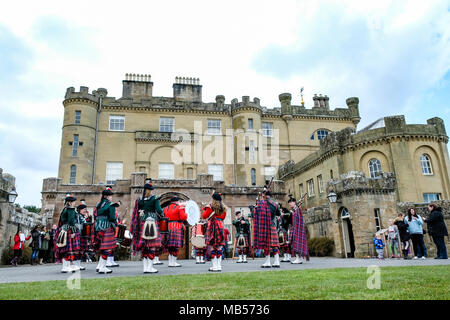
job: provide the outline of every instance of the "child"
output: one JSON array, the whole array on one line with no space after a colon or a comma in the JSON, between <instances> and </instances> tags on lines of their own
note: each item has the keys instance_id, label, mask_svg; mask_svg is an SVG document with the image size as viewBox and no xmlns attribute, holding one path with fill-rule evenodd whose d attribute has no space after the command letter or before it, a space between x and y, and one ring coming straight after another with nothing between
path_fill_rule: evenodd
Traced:
<instances>
[{"instance_id":1,"label":"child","mask_svg":"<svg viewBox=\"0 0 450 320\"><path fill-rule=\"evenodd\" d=\"M397 257L400 258L399 249L399 231L397 227L394 223L394 219L389 219L388 236L392 253L391 259L395 257L395 253L397 250Z\"/></svg>"},{"instance_id":2,"label":"child","mask_svg":"<svg viewBox=\"0 0 450 320\"><path fill-rule=\"evenodd\" d=\"M385 245L383 242L382 237L381 239L381 234L377 233L374 239L373 240L378 255L378 259L383 259L383 249Z\"/></svg>"}]
</instances>

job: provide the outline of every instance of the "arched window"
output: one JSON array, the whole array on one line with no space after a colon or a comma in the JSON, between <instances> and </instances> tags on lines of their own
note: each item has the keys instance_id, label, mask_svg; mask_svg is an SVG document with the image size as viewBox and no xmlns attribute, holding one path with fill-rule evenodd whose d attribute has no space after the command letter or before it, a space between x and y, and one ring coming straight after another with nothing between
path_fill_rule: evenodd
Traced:
<instances>
[{"instance_id":1,"label":"arched window","mask_svg":"<svg viewBox=\"0 0 450 320\"><path fill-rule=\"evenodd\" d=\"M310 139L313 140L315 139L315 136L317 132L317 139L320 140L327 136L329 133L329 131L325 129L320 129L318 130L314 133L312 135Z\"/></svg>"},{"instance_id":2,"label":"arched window","mask_svg":"<svg viewBox=\"0 0 450 320\"><path fill-rule=\"evenodd\" d=\"M76 165L71 165L70 170L70 179L69 184L75 184L76 182Z\"/></svg>"},{"instance_id":3,"label":"arched window","mask_svg":"<svg viewBox=\"0 0 450 320\"><path fill-rule=\"evenodd\" d=\"M432 169L431 160L429 156L425 154L422 154L420 158L422 173L425 175L431 175L433 174Z\"/></svg>"},{"instance_id":4,"label":"arched window","mask_svg":"<svg viewBox=\"0 0 450 320\"><path fill-rule=\"evenodd\" d=\"M251 183L252 185L256 185L256 170L257 169L253 168L251 170Z\"/></svg>"},{"instance_id":5,"label":"arched window","mask_svg":"<svg viewBox=\"0 0 450 320\"><path fill-rule=\"evenodd\" d=\"M381 162L377 159L374 158L369 161L369 167L370 177L374 179L380 178L380 175L382 172Z\"/></svg>"}]
</instances>

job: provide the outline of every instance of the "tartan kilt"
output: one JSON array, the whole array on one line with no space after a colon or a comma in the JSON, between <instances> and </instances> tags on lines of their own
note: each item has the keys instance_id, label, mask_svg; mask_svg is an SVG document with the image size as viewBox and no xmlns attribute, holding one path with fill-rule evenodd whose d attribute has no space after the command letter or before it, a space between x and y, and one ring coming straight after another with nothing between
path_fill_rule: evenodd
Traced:
<instances>
[{"instance_id":1,"label":"tartan kilt","mask_svg":"<svg viewBox=\"0 0 450 320\"><path fill-rule=\"evenodd\" d=\"M89 246L91 238L90 237L82 236L80 237L81 251L85 252L83 251L88 251Z\"/></svg>"},{"instance_id":2,"label":"tartan kilt","mask_svg":"<svg viewBox=\"0 0 450 320\"><path fill-rule=\"evenodd\" d=\"M223 223L221 220L213 219L208 222L205 239L206 244L214 247L223 246L225 245L224 232L224 228Z\"/></svg>"},{"instance_id":3,"label":"tartan kilt","mask_svg":"<svg viewBox=\"0 0 450 320\"><path fill-rule=\"evenodd\" d=\"M80 237L79 233L73 231L69 229L67 232L67 243L65 247L63 247L59 248L59 254L62 254L81 251L81 244ZM76 237L72 238L72 236L74 233Z\"/></svg>"},{"instance_id":4,"label":"tartan kilt","mask_svg":"<svg viewBox=\"0 0 450 320\"><path fill-rule=\"evenodd\" d=\"M278 233L275 226L271 225L270 232L270 247L279 247L279 242Z\"/></svg>"},{"instance_id":5,"label":"tartan kilt","mask_svg":"<svg viewBox=\"0 0 450 320\"><path fill-rule=\"evenodd\" d=\"M115 229L111 227L106 230L102 231L97 231L95 234L95 248L100 251L103 250L111 250L115 248L117 246L115 238Z\"/></svg>"},{"instance_id":6,"label":"tartan kilt","mask_svg":"<svg viewBox=\"0 0 450 320\"><path fill-rule=\"evenodd\" d=\"M169 240L167 246L169 247L173 247L180 248L184 246L184 226L180 223L170 223L174 225L172 228L169 225Z\"/></svg>"},{"instance_id":7,"label":"tartan kilt","mask_svg":"<svg viewBox=\"0 0 450 320\"><path fill-rule=\"evenodd\" d=\"M285 243L282 245L280 245L280 248L288 248L290 244L290 240L288 236L288 232L284 230L283 230L279 232L279 236L282 233L284 235Z\"/></svg>"},{"instance_id":8,"label":"tartan kilt","mask_svg":"<svg viewBox=\"0 0 450 320\"><path fill-rule=\"evenodd\" d=\"M139 235L140 235L138 240L136 239L138 242L137 250L140 251L144 249L144 248L161 247L162 243L161 234L159 230L159 223L155 223L157 231L157 236L155 239L151 240L146 240L141 237L142 231L145 223L145 219L144 221L140 221L140 231ZM133 241L135 240L133 237Z\"/></svg>"}]
</instances>

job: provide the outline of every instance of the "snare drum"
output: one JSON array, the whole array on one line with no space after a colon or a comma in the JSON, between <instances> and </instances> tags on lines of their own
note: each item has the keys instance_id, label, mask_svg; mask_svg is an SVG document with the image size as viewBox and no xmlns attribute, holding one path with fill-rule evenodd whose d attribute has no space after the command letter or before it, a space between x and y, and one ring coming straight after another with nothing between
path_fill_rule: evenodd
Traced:
<instances>
[{"instance_id":1,"label":"snare drum","mask_svg":"<svg viewBox=\"0 0 450 320\"><path fill-rule=\"evenodd\" d=\"M123 247L130 247L132 243L132 235L129 230L125 230L124 237L124 238L120 245Z\"/></svg>"},{"instance_id":2,"label":"snare drum","mask_svg":"<svg viewBox=\"0 0 450 320\"><path fill-rule=\"evenodd\" d=\"M191 241L192 245L198 248L202 248L206 247L205 236L205 223L198 223L193 227L192 232Z\"/></svg>"},{"instance_id":3,"label":"snare drum","mask_svg":"<svg viewBox=\"0 0 450 320\"><path fill-rule=\"evenodd\" d=\"M94 228L94 223L90 222L92 223L87 223L83 224L82 235L84 237L90 237L92 235Z\"/></svg>"},{"instance_id":4,"label":"snare drum","mask_svg":"<svg viewBox=\"0 0 450 320\"><path fill-rule=\"evenodd\" d=\"M125 236L126 226L127 225L122 224L118 224L115 231L115 236L116 240L121 241L123 241Z\"/></svg>"},{"instance_id":5,"label":"snare drum","mask_svg":"<svg viewBox=\"0 0 450 320\"><path fill-rule=\"evenodd\" d=\"M160 233L163 234L168 234L169 232L168 228L169 218L164 217L159 220L159 225Z\"/></svg>"}]
</instances>

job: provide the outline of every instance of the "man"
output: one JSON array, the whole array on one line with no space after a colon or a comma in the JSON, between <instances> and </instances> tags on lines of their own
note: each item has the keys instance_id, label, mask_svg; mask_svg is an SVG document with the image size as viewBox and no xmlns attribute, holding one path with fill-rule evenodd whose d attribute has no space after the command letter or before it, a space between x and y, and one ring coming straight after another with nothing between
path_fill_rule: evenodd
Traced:
<instances>
[{"instance_id":1,"label":"man","mask_svg":"<svg viewBox=\"0 0 450 320\"><path fill-rule=\"evenodd\" d=\"M428 207L430 214L428 218L423 220L428 224L428 230L436 246L437 250L437 257L434 259L448 259L447 251L444 238L446 236L448 236L448 231L444 221L444 218L442 213L442 209L434 204L429 204Z\"/></svg>"},{"instance_id":2,"label":"man","mask_svg":"<svg viewBox=\"0 0 450 320\"><path fill-rule=\"evenodd\" d=\"M183 223L187 220L187 215L183 206L180 206L180 198L173 196L170 201L171 202L168 206L164 208L163 212L165 217L169 218L169 238L167 246L169 253L168 259L169 259L168 267L181 267L181 264L176 262L178 254L179 248L182 248L184 245L184 235L185 227Z\"/></svg>"},{"instance_id":3,"label":"man","mask_svg":"<svg viewBox=\"0 0 450 320\"><path fill-rule=\"evenodd\" d=\"M281 220L279 234L284 240L283 244L280 243L280 248L283 253L283 258L280 262L290 262L291 256L291 245L289 241L289 235L291 234L292 230L292 214L289 210L285 208L281 208L282 213L281 216Z\"/></svg>"},{"instance_id":4,"label":"man","mask_svg":"<svg viewBox=\"0 0 450 320\"><path fill-rule=\"evenodd\" d=\"M280 267L279 252L279 243L278 234L276 228L276 217L281 215L278 205L270 199L272 193L266 187L262 194L262 199L258 201L254 215L254 248L261 250L262 254L265 258L262 268L269 268L273 267L278 268ZM274 257L274 262L271 266L270 259L271 252Z\"/></svg>"},{"instance_id":5,"label":"man","mask_svg":"<svg viewBox=\"0 0 450 320\"><path fill-rule=\"evenodd\" d=\"M237 211L235 214L236 218L232 223L235 227L236 231L235 240L238 251L239 259L236 263L247 263L247 256L249 252L250 244L250 224L249 220L242 215L241 211Z\"/></svg>"},{"instance_id":6,"label":"man","mask_svg":"<svg viewBox=\"0 0 450 320\"><path fill-rule=\"evenodd\" d=\"M291 251L296 257L295 261L291 261L292 264L302 264L301 258L306 258L307 261L309 261L309 254L307 242L306 231L302 212L300 207L297 206L297 202L295 198L291 197L288 201L289 207L293 210L292 219L292 231L289 240L291 244Z\"/></svg>"},{"instance_id":7,"label":"man","mask_svg":"<svg viewBox=\"0 0 450 320\"><path fill-rule=\"evenodd\" d=\"M144 188L143 195L136 200L132 216L130 231L133 237L133 255L136 255L137 252L141 252L143 263L143 273L157 273L158 271L154 266L154 260L160 251L158 250L161 246L161 234L159 230L159 221L163 216L163 211L160 204L159 198L151 194L154 189L150 179L147 179Z\"/></svg>"}]
</instances>

